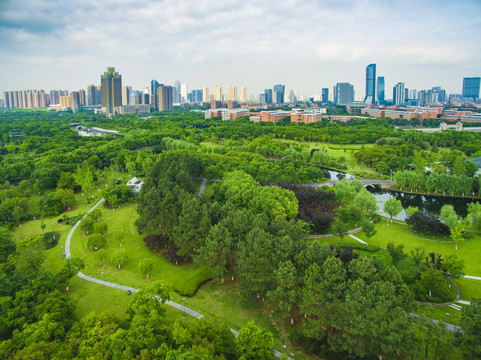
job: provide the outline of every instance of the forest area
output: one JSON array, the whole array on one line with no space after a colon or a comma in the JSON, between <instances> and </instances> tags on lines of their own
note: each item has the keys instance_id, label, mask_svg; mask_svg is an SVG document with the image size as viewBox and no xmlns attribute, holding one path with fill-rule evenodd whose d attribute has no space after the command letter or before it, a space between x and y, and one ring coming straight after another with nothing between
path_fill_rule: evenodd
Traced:
<instances>
[{"instance_id":1,"label":"forest area","mask_svg":"<svg viewBox=\"0 0 481 360\"><path fill-rule=\"evenodd\" d=\"M393 188L424 194L479 199L481 185L476 165L468 160L481 156L481 134L452 131L431 134L395 128L388 119L370 119L339 123L322 122L309 125L254 123L242 118L236 121L204 120L201 113L177 109L144 119L130 114L109 119L88 112L0 111L0 308L0 357L18 359L108 358L113 359L272 359L272 349L286 344L296 359L473 359L481 356L481 289L462 277L475 274L476 257L481 249L481 204L469 204L464 218L447 205L437 215L411 207L406 209L407 219L395 236L393 218L403 210L400 200L388 200L383 209L390 217L381 217L375 197L356 179L329 184L329 169L353 172L358 176L393 181ZM82 269L119 279L141 286L120 317L106 311L78 315L74 290L68 290L77 272ZM271 332L247 315L234 325L222 317L186 320L184 316L172 315L162 301L209 298L227 286L272 324ZM434 323L420 304L451 303L456 296L457 281L471 302L452 318L463 331L446 331L443 312ZM81 221L72 258L50 257L50 249L62 250L65 233L102 197L104 204ZM78 136L78 127L117 130L120 135ZM144 180L140 194L134 195L125 182L134 177ZM355 228L364 244L352 240L349 232ZM196 285L191 289L178 279L186 276ZM229 327L239 325L239 336L235 339ZM208 179L207 188L200 194L200 180ZM131 249L142 247L138 258Z\"/></svg>"}]
</instances>

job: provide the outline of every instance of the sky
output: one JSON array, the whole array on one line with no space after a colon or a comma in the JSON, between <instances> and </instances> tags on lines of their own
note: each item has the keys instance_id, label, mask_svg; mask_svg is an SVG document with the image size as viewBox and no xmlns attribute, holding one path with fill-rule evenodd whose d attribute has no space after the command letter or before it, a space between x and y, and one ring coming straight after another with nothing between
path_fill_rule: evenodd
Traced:
<instances>
[{"instance_id":1,"label":"sky","mask_svg":"<svg viewBox=\"0 0 481 360\"><path fill-rule=\"evenodd\" d=\"M481 77L481 0L260 0L177 0L173 1L131 0L0 0L0 92L27 89L65 89L71 91L85 88L90 84L100 84L100 74L112 65L122 76L122 84L138 89L149 86L152 79L171 85L177 80L187 83L189 91L207 86L211 94L215 85L221 85L225 94L229 85L246 86L248 95L257 95L279 82L300 95L310 96L321 93L323 87L331 88L338 82L349 82L354 85L357 98L365 95L365 68L370 63L377 63L377 75L386 77L386 97L391 97L393 86L398 82L405 82L407 88L421 90L441 85L449 93L461 93L463 77Z\"/></svg>"}]
</instances>

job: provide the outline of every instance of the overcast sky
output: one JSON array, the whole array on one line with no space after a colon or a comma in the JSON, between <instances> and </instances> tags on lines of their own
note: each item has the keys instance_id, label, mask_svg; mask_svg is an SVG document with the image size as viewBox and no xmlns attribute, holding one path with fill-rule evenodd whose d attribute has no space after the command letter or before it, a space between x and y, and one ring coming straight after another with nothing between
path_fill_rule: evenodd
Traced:
<instances>
[{"instance_id":1,"label":"overcast sky","mask_svg":"<svg viewBox=\"0 0 481 360\"><path fill-rule=\"evenodd\" d=\"M257 94L277 83L285 84L287 89L308 96L321 92L321 88L333 86L337 82L351 82L355 87L356 97L365 95L365 67L371 63L377 63L377 75L386 76L386 97L391 97L393 84L403 81L409 89L425 89L440 85L450 93L461 93L462 77L481 76L481 0L259 0L177 0L173 1L131 0L0 0L0 91L31 89L57 89L78 90L92 83L100 85L100 74L109 66L115 66L122 76L122 83L140 89L149 85L152 78L169 85L176 80L187 83L189 91L207 85L212 94L214 85L222 85L226 94L228 85L246 86L248 94Z\"/></svg>"}]
</instances>

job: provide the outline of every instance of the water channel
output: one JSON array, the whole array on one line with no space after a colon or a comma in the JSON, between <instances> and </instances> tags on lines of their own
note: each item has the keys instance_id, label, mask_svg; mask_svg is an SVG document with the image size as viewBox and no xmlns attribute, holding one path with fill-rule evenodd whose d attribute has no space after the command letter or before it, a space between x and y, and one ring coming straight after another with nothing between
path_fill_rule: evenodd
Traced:
<instances>
[{"instance_id":1,"label":"water channel","mask_svg":"<svg viewBox=\"0 0 481 360\"><path fill-rule=\"evenodd\" d=\"M448 204L453 206L457 214L463 217L467 216L467 204L473 202L480 202L480 200L478 199L451 197L424 195L406 193L399 191L391 191L378 189L370 190L370 191L377 199L379 209L378 213L384 216L389 216L382 211L385 201L392 197L400 200L404 209L410 206L417 207L422 210L438 215L439 215L441 207ZM340 172L327 169L325 168L326 178L330 178L330 181L334 183L344 178L356 178L350 174ZM395 218L399 220L405 220L406 214L404 210Z\"/></svg>"}]
</instances>

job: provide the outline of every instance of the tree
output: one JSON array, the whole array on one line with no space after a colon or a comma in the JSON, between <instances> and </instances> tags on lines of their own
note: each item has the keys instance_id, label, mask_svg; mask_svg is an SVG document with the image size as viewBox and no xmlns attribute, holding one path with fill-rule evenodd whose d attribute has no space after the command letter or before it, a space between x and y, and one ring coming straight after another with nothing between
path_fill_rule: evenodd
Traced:
<instances>
[{"instance_id":1,"label":"tree","mask_svg":"<svg viewBox=\"0 0 481 360\"><path fill-rule=\"evenodd\" d=\"M425 252L424 248L418 247L413 250L411 250L411 255L414 260L416 264L418 269L418 274L420 271L420 265L425 258Z\"/></svg>"},{"instance_id":2,"label":"tree","mask_svg":"<svg viewBox=\"0 0 481 360\"><path fill-rule=\"evenodd\" d=\"M9 255L15 252L16 247L15 243L12 239L11 237L11 233L6 229L2 227L0 227L0 263L3 263L7 261Z\"/></svg>"},{"instance_id":3,"label":"tree","mask_svg":"<svg viewBox=\"0 0 481 360\"><path fill-rule=\"evenodd\" d=\"M452 231L459 223L459 217L456 213L452 205L444 205L441 209L440 213L440 217L449 228Z\"/></svg>"},{"instance_id":4,"label":"tree","mask_svg":"<svg viewBox=\"0 0 481 360\"><path fill-rule=\"evenodd\" d=\"M393 242L389 242L387 245L387 250L391 256L395 264L405 256L404 251L404 245L402 244L398 244L396 247Z\"/></svg>"},{"instance_id":5,"label":"tree","mask_svg":"<svg viewBox=\"0 0 481 360\"><path fill-rule=\"evenodd\" d=\"M121 248L112 253L111 257L111 261L114 265L118 266L118 269L121 269L121 265L124 265L126 262L128 258L128 255L125 249L126 248Z\"/></svg>"},{"instance_id":6,"label":"tree","mask_svg":"<svg viewBox=\"0 0 481 360\"><path fill-rule=\"evenodd\" d=\"M105 235L108 231L108 227L107 223L102 222L98 222L93 224L93 233L96 234L100 234Z\"/></svg>"},{"instance_id":7,"label":"tree","mask_svg":"<svg viewBox=\"0 0 481 360\"><path fill-rule=\"evenodd\" d=\"M171 286L162 285L159 281L152 284L152 285L145 289L141 290L135 295L126 312L131 320L136 315L144 318L151 317L157 320L163 318L166 309L161 305L170 299L170 294L172 290Z\"/></svg>"},{"instance_id":8,"label":"tree","mask_svg":"<svg viewBox=\"0 0 481 360\"><path fill-rule=\"evenodd\" d=\"M107 259L107 251L104 249L101 248L96 251L95 256L96 260L99 262L99 266L102 266L103 262Z\"/></svg>"},{"instance_id":9,"label":"tree","mask_svg":"<svg viewBox=\"0 0 481 360\"><path fill-rule=\"evenodd\" d=\"M383 211L389 215L392 223L393 217L397 216L402 210L402 205L401 201L394 198L389 198L384 204Z\"/></svg>"},{"instance_id":10,"label":"tree","mask_svg":"<svg viewBox=\"0 0 481 360\"><path fill-rule=\"evenodd\" d=\"M277 282L277 287L267 293L267 303L271 306L278 308L282 313L291 315L291 325L294 322L292 314L293 307L298 304L300 281L296 268L291 261L288 261L283 263L279 264L279 268L275 271L275 278Z\"/></svg>"},{"instance_id":11,"label":"tree","mask_svg":"<svg viewBox=\"0 0 481 360\"><path fill-rule=\"evenodd\" d=\"M140 271L143 276L146 276L146 278L149 278L151 270L152 270L153 264L152 260L149 258L145 258L141 260L140 261L138 267Z\"/></svg>"},{"instance_id":12,"label":"tree","mask_svg":"<svg viewBox=\"0 0 481 360\"><path fill-rule=\"evenodd\" d=\"M370 192L363 187L359 192L354 199L354 205L358 208L371 219L373 218L376 213L378 209L377 202L376 198Z\"/></svg>"},{"instance_id":13,"label":"tree","mask_svg":"<svg viewBox=\"0 0 481 360\"><path fill-rule=\"evenodd\" d=\"M441 273L437 270L433 268L429 267L422 272L421 275L420 281L422 285L425 289L428 289L429 294L430 298L432 296L432 292L436 292L440 289L440 285L444 282L444 279Z\"/></svg>"},{"instance_id":14,"label":"tree","mask_svg":"<svg viewBox=\"0 0 481 360\"><path fill-rule=\"evenodd\" d=\"M263 359L268 360L272 358L272 349L274 342L272 334L259 328L252 320L249 321L240 329L239 334L235 341L238 354L240 354L239 360L261 360Z\"/></svg>"},{"instance_id":15,"label":"tree","mask_svg":"<svg viewBox=\"0 0 481 360\"><path fill-rule=\"evenodd\" d=\"M93 234L88 236L87 241L87 248L91 250L97 251L99 249L104 248L106 244L106 240L104 235L102 234Z\"/></svg>"},{"instance_id":16,"label":"tree","mask_svg":"<svg viewBox=\"0 0 481 360\"><path fill-rule=\"evenodd\" d=\"M481 314L481 298L472 298L469 306L463 308L460 324L464 334L461 338L461 346L465 359L472 359L481 358L481 320L480 322Z\"/></svg>"},{"instance_id":17,"label":"tree","mask_svg":"<svg viewBox=\"0 0 481 360\"><path fill-rule=\"evenodd\" d=\"M83 259L77 258L68 258L64 266L58 275L58 278L60 283L64 282L68 283L66 285L66 290L70 289L68 284L70 279L74 276L81 270L85 268L85 263Z\"/></svg>"},{"instance_id":18,"label":"tree","mask_svg":"<svg viewBox=\"0 0 481 360\"><path fill-rule=\"evenodd\" d=\"M338 218L336 218L333 222L331 226L332 232L336 235L341 238L342 245L343 243L344 236L346 235L349 229L347 224L343 221Z\"/></svg>"},{"instance_id":19,"label":"tree","mask_svg":"<svg viewBox=\"0 0 481 360\"><path fill-rule=\"evenodd\" d=\"M410 206L404 211L406 211L406 215L409 217L413 215L419 211L419 208L417 207Z\"/></svg>"},{"instance_id":20,"label":"tree","mask_svg":"<svg viewBox=\"0 0 481 360\"><path fill-rule=\"evenodd\" d=\"M95 223L95 221L89 216L88 216L81 220L80 226L81 230L87 233L88 234L92 232L93 232L93 227Z\"/></svg>"},{"instance_id":21,"label":"tree","mask_svg":"<svg viewBox=\"0 0 481 360\"><path fill-rule=\"evenodd\" d=\"M365 234L367 238L368 242L369 240L369 239L377 233L377 229L376 231L375 226L371 221L367 220L364 220L362 224L362 230Z\"/></svg>"},{"instance_id":22,"label":"tree","mask_svg":"<svg viewBox=\"0 0 481 360\"><path fill-rule=\"evenodd\" d=\"M451 237L452 239L455 243L455 248L457 251L458 247L458 243L464 240L463 236L463 232L461 226L457 226L452 229L451 230Z\"/></svg>"},{"instance_id":23,"label":"tree","mask_svg":"<svg viewBox=\"0 0 481 360\"><path fill-rule=\"evenodd\" d=\"M219 223L211 228L204 245L199 250L199 255L195 257L195 263L204 264L209 266L214 279L223 281L226 273L233 262L233 239L231 234L227 227L225 227L223 223Z\"/></svg>"},{"instance_id":24,"label":"tree","mask_svg":"<svg viewBox=\"0 0 481 360\"><path fill-rule=\"evenodd\" d=\"M442 266L445 275L455 279L459 278L464 276L464 259L460 259L457 255L458 254L449 254L444 260L442 264Z\"/></svg>"}]
</instances>

